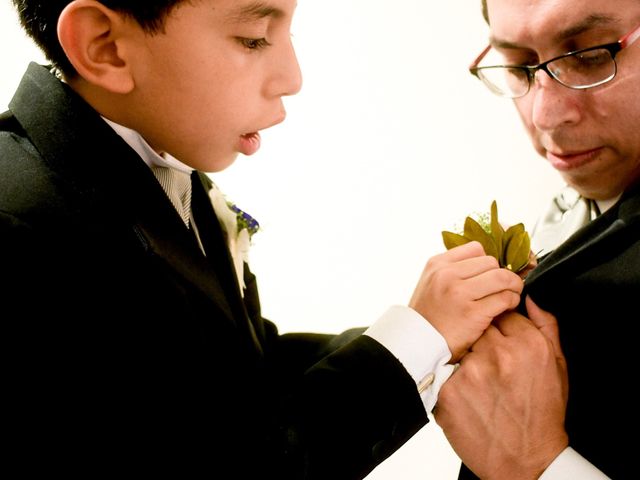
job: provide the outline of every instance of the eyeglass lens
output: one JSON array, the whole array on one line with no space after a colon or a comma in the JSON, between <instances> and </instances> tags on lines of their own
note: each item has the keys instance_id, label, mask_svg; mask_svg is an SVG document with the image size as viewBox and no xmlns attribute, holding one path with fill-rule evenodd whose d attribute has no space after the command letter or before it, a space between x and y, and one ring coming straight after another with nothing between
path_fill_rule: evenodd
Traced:
<instances>
[{"instance_id":1,"label":"eyeglass lens","mask_svg":"<svg viewBox=\"0 0 640 480\"><path fill-rule=\"evenodd\" d=\"M527 93L534 78L536 70L543 69L553 78L564 85L573 88L587 88L607 82L615 76L616 66L610 51L605 48L596 48L561 57L537 68L497 66L481 67L478 71L478 75L489 88L498 95L514 97L521 96Z\"/></svg>"},{"instance_id":2,"label":"eyeglass lens","mask_svg":"<svg viewBox=\"0 0 640 480\"><path fill-rule=\"evenodd\" d=\"M547 67L552 76L565 85L573 88L587 87L595 85L611 79L615 73L615 63L608 49L599 48L597 49L589 50L563 57L548 64Z\"/></svg>"}]
</instances>

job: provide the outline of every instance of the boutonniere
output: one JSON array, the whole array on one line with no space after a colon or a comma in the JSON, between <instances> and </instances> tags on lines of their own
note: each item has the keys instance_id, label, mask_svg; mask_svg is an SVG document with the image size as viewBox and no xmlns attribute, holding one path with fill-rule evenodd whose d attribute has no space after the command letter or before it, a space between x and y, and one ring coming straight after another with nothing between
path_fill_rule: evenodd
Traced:
<instances>
[{"instance_id":1,"label":"boutonniere","mask_svg":"<svg viewBox=\"0 0 640 480\"><path fill-rule=\"evenodd\" d=\"M536 264L535 256L531 251L530 238L522 223L511 226L505 230L498 220L497 202L493 200L490 214L481 214L475 219L470 216L466 217L462 234L443 230L442 235L445 246L447 250L472 241L478 241L483 246L485 253L497 259L501 267L506 268L524 277Z\"/></svg>"},{"instance_id":2,"label":"boutonniere","mask_svg":"<svg viewBox=\"0 0 640 480\"><path fill-rule=\"evenodd\" d=\"M208 193L217 216L226 235L227 241L240 287L242 296L246 287L244 280L244 263L248 263L249 259L249 250L253 236L259 229L259 224L255 219L228 200L215 184Z\"/></svg>"}]
</instances>

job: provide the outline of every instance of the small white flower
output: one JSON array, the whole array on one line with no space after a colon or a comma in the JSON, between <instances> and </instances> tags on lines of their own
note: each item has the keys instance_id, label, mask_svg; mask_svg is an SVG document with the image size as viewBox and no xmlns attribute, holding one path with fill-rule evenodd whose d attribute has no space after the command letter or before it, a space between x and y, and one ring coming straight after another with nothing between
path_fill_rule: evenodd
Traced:
<instances>
[{"instance_id":1,"label":"small white flower","mask_svg":"<svg viewBox=\"0 0 640 480\"><path fill-rule=\"evenodd\" d=\"M242 291L246 288L244 281L244 263L248 264L249 260L250 237L249 232L245 227L238 233L232 254L235 268Z\"/></svg>"},{"instance_id":2,"label":"small white flower","mask_svg":"<svg viewBox=\"0 0 640 480\"><path fill-rule=\"evenodd\" d=\"M230 237L229 232L237 232L237 214L231 210L225 197L218 187L214 184L209 193L210 198L215 212L218 218L221 222L224 229Z\"/></svg>"},{"instance_id":3,"label":"small white flower","mask_svg":"<svg viewBox=\"0 0 640 480\"><path fill-rule=\"evenodd\" d=\"M254 219L231 203L227 201L224 195L215 184L214 184L209 194L214 210L221 223L222 227L226 233L228 246L230 251L238 281L241 295L244 296L244 290L246 287L244 280L244 263L248 263L249 259L249 250L251 243L251 237L259 228L258 224Z\"/></svg>"}]
</instances>

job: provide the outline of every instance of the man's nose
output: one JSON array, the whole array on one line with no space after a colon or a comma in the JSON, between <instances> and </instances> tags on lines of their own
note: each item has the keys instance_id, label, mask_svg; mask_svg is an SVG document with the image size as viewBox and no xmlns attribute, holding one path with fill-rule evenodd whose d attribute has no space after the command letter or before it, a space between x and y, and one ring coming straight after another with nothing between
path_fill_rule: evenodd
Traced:
<instances>
[{"instance_id":1,"label":"man's nose","mask_svg":"<svg viewBox=\"0 0 640 480\"><path fill-rule=\"evenodd\" d=\"M579 97L584 95L584 92L566 87L555 80L546 72L542 70L538 70L535 74L533 84L528 95L533 95L532 121L536 128L541 131L551 131L562 125L577 123L580 119L581 114L580 109Z\"/></svg>"}]
</instances>

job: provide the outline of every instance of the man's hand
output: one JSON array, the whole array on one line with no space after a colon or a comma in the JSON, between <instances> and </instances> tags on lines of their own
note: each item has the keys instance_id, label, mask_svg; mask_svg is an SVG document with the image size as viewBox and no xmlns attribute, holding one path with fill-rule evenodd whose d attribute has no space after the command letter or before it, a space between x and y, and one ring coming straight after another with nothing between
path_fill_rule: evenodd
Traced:
<instances>
[{"instance_id":1,"label":"man's hand","mask_svg":"<svg viewBox=\"0 0 640 480\"><path fill-rule=\"evenodd\" d=\"M560 347L557 324L554 316L541 310L527 297L527 310L532 320L513 312L502 315L487 330L462 360L459 368L442 387L434 415L457 454L475 474L484 479L536 479L568 445L568 439L564 426L568 389L566 363Z\"/></svg>"},{"instance_id":2,"label":"man's hand","mask_svg":"<svg viewBox=\"0 0 640 480\"><path fill-rule=\"evenodd\" d=\"M446 340L452 355L452 361L457 361L482 334L496 316L517 306L520 300L523 283L519 276L512 272L500 268L495 258L485 255L481 245L477 242L471 242L433 257L427 263L409 305L428 320Z\"/></svg>"}]
</instances>

